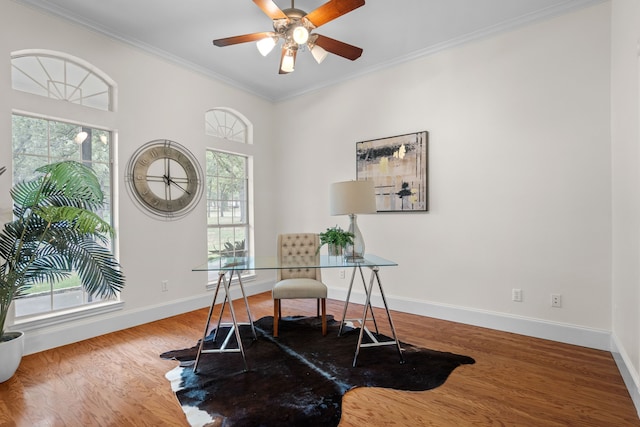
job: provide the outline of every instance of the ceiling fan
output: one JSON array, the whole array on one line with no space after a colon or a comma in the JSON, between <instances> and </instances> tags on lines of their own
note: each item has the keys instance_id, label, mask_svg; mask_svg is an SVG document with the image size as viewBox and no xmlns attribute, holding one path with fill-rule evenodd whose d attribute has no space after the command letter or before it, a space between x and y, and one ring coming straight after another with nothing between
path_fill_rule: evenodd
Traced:
<instances>
[{"instance_id":1,"label":"ceiling fan","mask_svg":"<svg viewBox=\"0 0 640 427\"><path fill-rule=\"evenodd\" d=\"M317 28L365 4L365 0L331 0L309 13L295 8L293 0L291 2L291 8L282 10L271 0L253 0L256 5L261 8L263 12L273 20L274 31L254 33L213 40L213 45L221 47L248 42L257 42L258 49L263 56L268 55L282 38L283 42L280 63L279 74L286 74L294 71L297 52L307 47L317 62L321 63L330 52L336 55L352 60L359 58L363 52L361 48L312 32Z\"/></svg>"}]
</instances>

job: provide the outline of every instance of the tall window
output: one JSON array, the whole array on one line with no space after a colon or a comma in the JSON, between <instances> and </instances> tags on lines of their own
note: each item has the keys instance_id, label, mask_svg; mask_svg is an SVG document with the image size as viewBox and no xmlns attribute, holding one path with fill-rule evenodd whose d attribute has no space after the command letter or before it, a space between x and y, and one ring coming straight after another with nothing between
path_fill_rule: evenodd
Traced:
<instances>
[{"instance_id":1,"label":"tall window","mask_svg":"<svg viewBox=\"0 0 640 427\"><path fill-rule=\"evenodd\" d=\"M14 113L12 119L13 182L33 179L37 175L35 169L45 164L63 160L75 160L89 166L96 172L105 196L105 204L98 214L105 220L112 223L113 188L112 163L112 147L113 135L108 129L83 125L83 117L90 117L95 121L95 110L78 110L78 117L69 117L64 120L54 120L43 118L58 115L58 110L55 105L45 103L37 107L38 111ZM26 50L13 53L11 58L12 74L12 88L18 97L20 91L108 112L114 110L115 86L107 76L87 62L63 53L44 50ZM45 314L65 309L89 307L101 300L85 293L77 276L73 275L62 282L39 284L30 288L26 297L16 300L16 314L18 318Z\"/></svg>"},{"instance_id":2,"label":"tall window","mask_svg":"<svg viewBox=\"0 0 640 427\"><path fill-rule=\"evenodd\" d=\"M243 255L248 252L248 217L247 212L248 202L247 198L248 188L247 158L239 155L208 150L206 162L207 166L207 194L208 248L210 257Z\"/></svg>"},{"instance_id":3,"label":"tall window","mask_svg":"<svg viewBox=\"0 0 640 427\"><path fill-rule=\"evenodd\" d=\"M42 165L63 160L74 160L88 165L96 172L105 196L106 203L98 214L107 221L111 222L111 135L109 131L74 124L15 114L12 117L13 168L13 181L18 182L33 179L36 175L35 170ZM25 316L73 307L99 301L83 291L78 278L75 274L68 279L54 283L41 283L30 288L26 297L16 300L16 316Z\"/></svg>"},{"instance_id":4,"label":"tall window","mask_svg":"<svg viewBox=\"0 0 640 427\"><path fill-rule=\"evenodd\" d=\"M211 144L226 149L208 148L206 155L206 183L208 243L208 255L210 259L227 256L243 256L251 253L252 235L251 231L250 180L250 156L247 152L247 144L250 140L250 127L243 118L226 109L214 109L205 113L205 126L207 135L214 137Z\"/></svg>"}]
</instances>

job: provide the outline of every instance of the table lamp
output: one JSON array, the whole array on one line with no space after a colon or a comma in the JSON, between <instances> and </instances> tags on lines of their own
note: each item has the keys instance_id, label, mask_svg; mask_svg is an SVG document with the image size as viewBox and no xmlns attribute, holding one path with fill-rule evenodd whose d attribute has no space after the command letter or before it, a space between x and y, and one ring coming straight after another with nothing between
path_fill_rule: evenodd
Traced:
<instances>
[{"instance_id":1,"label":"table lamp","mask_svg":"<svg viewBox=\"0 0 640 427\"><path fill-rule=\"evenodd\" d=\"M345 256L347 260L352 261L362 260L365 252L365 246L363 238L357 224L356 214L375 213L376 209L375 190L373 181L363 180L359 181L349 181L334 183L330 187L330 215L349 215L350 221L349 232L354 235L353 244L345 246Z\"/></svg>"}]
</instances>

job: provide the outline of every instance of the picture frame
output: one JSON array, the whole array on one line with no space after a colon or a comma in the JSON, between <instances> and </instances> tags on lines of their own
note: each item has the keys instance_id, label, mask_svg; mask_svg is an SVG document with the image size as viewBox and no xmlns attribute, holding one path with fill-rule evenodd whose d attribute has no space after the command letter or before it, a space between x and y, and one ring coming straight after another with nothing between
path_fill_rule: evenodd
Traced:
<instances>
[{"instance_id":1,"label":"picture frame","mask_svg":"<svg viewBox=\"0 0 640 427\"><path fill-rule=\"evenodd\" d=\"M359 142L356 143L356 180L373 180L376 192L376 208L378 212L428 212L428 131L419 132Z\"/></svg>"}]
</instances>

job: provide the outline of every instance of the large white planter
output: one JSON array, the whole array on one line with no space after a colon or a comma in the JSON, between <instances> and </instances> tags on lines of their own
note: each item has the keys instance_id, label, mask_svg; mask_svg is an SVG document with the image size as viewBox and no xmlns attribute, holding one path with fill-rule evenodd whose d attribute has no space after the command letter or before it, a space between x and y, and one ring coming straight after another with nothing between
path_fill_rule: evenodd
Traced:
<instances>
[{"instance_id":1,"label":"large white planter","mask_svg":"<svg viewBox=\"0 0 640 427\"><path fill-rule=\"evenodd\" d=\"M0 341L0 359L3 363L0 363L0 383L5 382L13 376L19 366L24 350L24 332L6 332ZM7 341L4 341L7 337L11 338Z\"/></svg>"}]
</instances>

